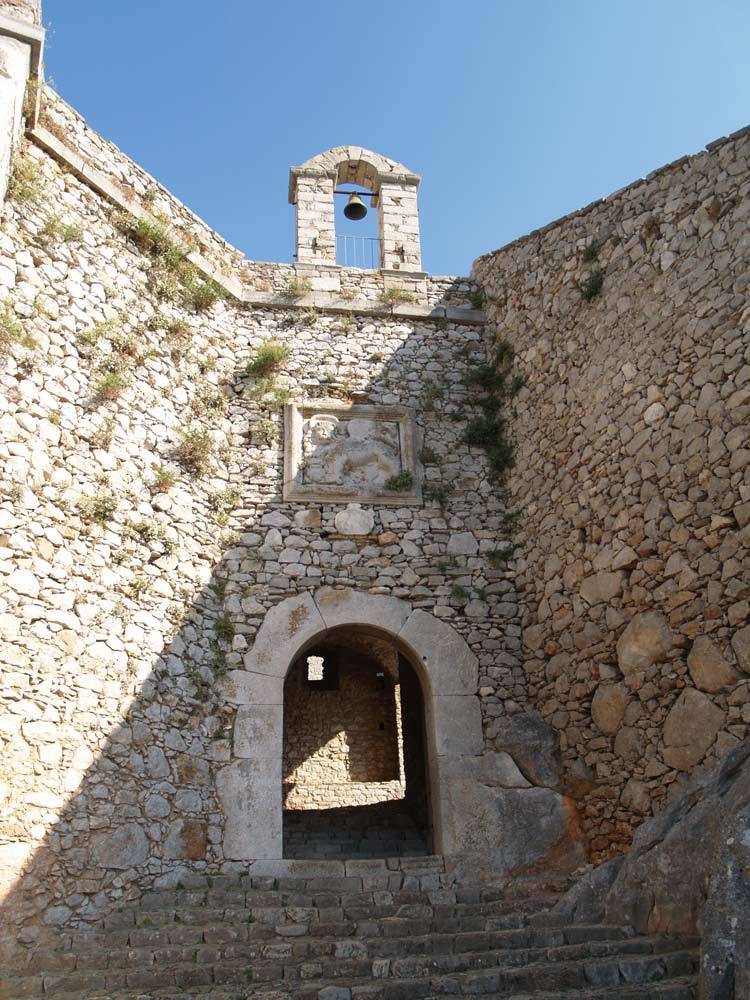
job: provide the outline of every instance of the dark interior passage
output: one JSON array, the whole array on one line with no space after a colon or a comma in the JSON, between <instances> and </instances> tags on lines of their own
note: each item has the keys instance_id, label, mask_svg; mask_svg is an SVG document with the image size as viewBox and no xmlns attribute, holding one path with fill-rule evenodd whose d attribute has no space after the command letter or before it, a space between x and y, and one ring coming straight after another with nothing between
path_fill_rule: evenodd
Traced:
<instances>
[{"instance_id":1,"label":"dark interior passage","mask_svg":"<svg viewBox=\"0 0 750 1000\"><path fill-rule=\"evenodd\" d=\"M329 633L322 642L312 646L292 664L285 683L283 787L284 801L284 852L286 857L379 857L427 853L430 844L423 696L418 675L392 642L356 628L342 628Z\"/></svg>"}]
</instances>

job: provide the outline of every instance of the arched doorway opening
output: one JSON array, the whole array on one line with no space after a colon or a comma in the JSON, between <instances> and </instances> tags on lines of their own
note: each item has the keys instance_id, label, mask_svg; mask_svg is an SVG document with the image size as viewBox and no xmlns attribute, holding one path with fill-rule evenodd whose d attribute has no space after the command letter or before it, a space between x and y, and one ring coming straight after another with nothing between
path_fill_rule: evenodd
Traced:
<instances>
[{"instance_id":1,"label":"arched doorway opening","mask_svg":"<svg viewBox=\"0 0 750 1000\"><path fill-rule=\"evenodd\" d=\"M293 660L284 683L284 728L282 773L284 857L291 858L364 858L424 855L432 849L424 693L416 670L392 638L360 626L341 626L313 639Z\"/></svg>"}]
</instances>

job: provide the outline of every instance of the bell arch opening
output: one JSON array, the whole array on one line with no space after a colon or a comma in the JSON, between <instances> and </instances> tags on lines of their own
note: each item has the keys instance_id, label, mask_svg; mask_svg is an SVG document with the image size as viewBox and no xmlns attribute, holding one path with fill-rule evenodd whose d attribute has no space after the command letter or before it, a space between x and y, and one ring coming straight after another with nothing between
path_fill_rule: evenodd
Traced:
<instances>
[{"instance_id":1,"label":"bell arch opening","mask_svg":"<svg viewBox=\"0 0 750 1000\"><path fill-rule=\"evenodd\" d=\"M341 626L309 641L291 663L284 682L282 789L283 799L283 852L285 858L365 858L424 855L432 851L429 768L425 718L425 698L418 671L393 638L359 626Z\"/></svg>"}]
</instances>

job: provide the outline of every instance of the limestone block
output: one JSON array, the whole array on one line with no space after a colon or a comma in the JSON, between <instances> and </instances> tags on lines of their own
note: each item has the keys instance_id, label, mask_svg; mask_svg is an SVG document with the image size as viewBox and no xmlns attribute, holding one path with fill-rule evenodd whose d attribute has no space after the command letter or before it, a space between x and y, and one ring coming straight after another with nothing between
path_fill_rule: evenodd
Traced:
<instances>
[{"instance_id":1,"label":"limestone block","mask_svg":"<svg viewBox=\"0 0 750 1000\"><path fill-rule=\"evenodd\" d=\"M483 748L483 742L480 701L474 694L433 698L433 712L435 732L435 750L438 755L479 754Z\"/></svg>"},{"instance_id":2,"label":"limestone block","mask_svg":"<svg viewBox=\"0 0 750 1000\"><path fill-rule=\"evenodd\" d=\"M181 818L172 823L169 827L164 845L164 857L173 860L204 860L207 844L207 824L201 820L189 818Z\"/></svg>"},{"instance_id":3,"label":"limestone block","mask_svg":"<svg viewBox=\"0 0 750 1000\"><path fill-rule=\"evenodd\" d=\"M476 538L472 532L466 531L451 534L447 546L447 553L450 555L456 555L460 554L467 555L475 555L478 551L478 543Z\"/></svg>"},{"instance_id":4,"label":"limestone block","mask_svg":"<svg viewBox=\"0 0 750 1000\"><path fill-rule=\"evenodd\" d=\"M447 757L441 760L439 767L441 778L452 780L460 779L477 781L489 787L510 788L527 788L532 787L508 753L502 751L498 752L485 752L478 756L465 756Z\"/></svg>"},{"instance_id":5,"label":"limestone block","mask_svg":"<svg viewBox=\"0 0 750 1000\"><path fill-rule=\"evenodd\" d=\"M441 696L475 694L478 688L478 661L466 642L452 627L427 612L417 610L409 615L399 633L399 638L413 650L427 677L433 694Z\"/></svg>"},{"instance_id":6,"label":"limestone block","mask_svg":"<svg viewBox=\"0 0 750 1000\"><path fill-rule=\"evenodd\" d=\"M621 802L624 807L630 809L639 814L643 815L650 811L650 797L648 785L644 782L631 778L627 783L621 795Z\"/></svg>"},{"instance_id":7,"label":"limestone block","mask_svg":"<svg viewBox=\"0 0 750 1000\"><path fill-rule=\"evenodd\" d=\"M280 758L282 752L283 708L281 704L273 705L250 705L239 708L237 712L234 729L234 755L239 758L248 758L256 760Z\"/></svg>"},{"instance_id":8,"label":"limestone block","mask_svg":"<svg viewBox=\"0 0 750 1000\"><path fill-rule=\"evenodd\" d=\"M716 693L738 681L738 675L707 636L699 636L695 640L687 659L687 663L690 674L696 687L703 691L711 693Z\"/></svg>"},{"instance_id":9,"label":"limestone block","mask_svg":"<svg viewBox=\"0 0 750 1000\"><path fill-rule=\"evenodd\" d=\"M299 526L305 528L315 528L320 526L321 522L321 511L315 507L310 509L298 511L295 515L295 523Z\"/></svg>"},{"instance_id":10,"label":"limestone block","mask_svg":"<svg viewBox=\"0 0 750 1000\"><path fill-rule=\"evenodd\" d=\"M292 660L302 645L325 630L326 626L311 595L306 592L286 599L268 611L251 650L246 655L244 661L246 669L252 672L284 678Z\"/></svg>"},{"instance_id":11,"label":"limestone block","mask_svg":"<svg viewBox=\"0 0 750 1000\"><path fill-rule=\"evenodd\" d=\"M149 841L144 831L137 823L128 823L115 830L98 834L92 840L92 863L99 867L124 870L146 863L149 851Z\"/></svg>"},{"instance_id":12,"label":"limestone block","mask_svg":"<svg viewBox=\"0 0 750 1000\"><path fill-rule=\"evenodd\" d=\"M219 770L216 779L216 791L225 820L223 847L225 858L232 860L256 860L282 858L281 758L279 754L275 760L238 760Z\"/></svg>"},{"instance_id":13,"label":"limestone block","mask_svg":"<svg viewBox=\"0 0 750 1000\"><path fill-rule=\"evenodd\" d=\"M365 593L349 589L321 588L315 595L315 601L321 619L328 629L346 625L365 625L385 630L395 635L399 633L411 612L410 606L400 599Z\"/></svg>"},{"instance_id":14,"label":"limestone block","mask_svg":"<svg viewBox=\"0 0 750 1000\"><path fill-rule=\"evenodd\" d=\"M670 711L665 721L663 735L665 746L662 756L667 764L680 770L689 770L702 759L713 742L724 721L724 712L719 708L704 694L692 688L687 688L681 694Z\"/></svg>"},{"instance_id":15,"label":"limestone block","mask_svg":"<svg viewBox=\"0 0 750 1000\"><path fill-rule=\"evenodd\" d=\"M237 705L283 705L284 678L255 673L247 670L237 670L228 672L221 682L221 695L228 704Z\"/></svg>"},{"instance_id":16,"label":"limestone block","mask_svg":"<svg viewBox=\"0 0 750 1000\"><path fill-rule=\"evenodd\" d=\"M537 711L519 713L495 721L493 742L496 748L504 750L511 756L523 775L532 785L559 788L562 763L558 735L544 720Z\"/></svg>"},{"instance_id":17,"label":"limestone block","mask_svg":"<svg viewBox=\"0 0 750 1000\"><path fill-rule=\"evenodd\" d=\"M608 735L614 735L619 729L623 719L629 698L628 692L623 684L602 684L596 689L591 708L592 719L601 731Z\"/></svg>"},{"instance_id":18,"label":"limestone block","mask_svg":"<svg viewBox=\"0 0 750 1000\"><path fill-rule=\"evenodd\" d=\"M731 644L736 657L739 668L745 673L750 674L750 625L735 632L732 637Z\"/></svg>"},{"instance_id":19,"label":"limestone block","mask_svg":"<svg viewBox=\"0 0 750 1000\"><path fill-rule=\"evenodd\" d=\"M27 597L35 598L39 596L40 587L39 580L32 571L24 569L18 569L11 573L7 579L7 585L10 590Z\"/></svg>"},{"instance_id":20,"label":"limestone block","mask_svg":"<svg viewBox=\"0 0 750 1000\"><path fill-rule=\"evenodd\" d=\"M346 509L337 513L334 520L335 527L337 532L344 535L359 536L366 535L372 532L374 525L374 516L371 510L363 510L359 504L349 504Z\"/></svg>"},{"instance_id":21,"label":"limestone block","mask_svg":"<svg viewBox=\"0 0 750 1000\"><path fill-rule=\"evenodd\" d=\"M646 611L635 616L628 625L617 642L618 666L626 677L635 672L644 670L653 664L663 661L673 646L673 635L668 623L662 614L652 611Z\"/></svg>"},{"instance_id":22,"label":"limestone block","mask_svg":"<svg viewBox=\"0 0 750 1000\"><path fill-rule=\"evenodd\" d=\"M585 578L580 587L580 595L587 604L593 605L611 600L623 592L623 577L622 572L602 571Z\"/></svg>"},{"instance_id":23,"label":"limestone block","mask_svg":"<svg viewBox=\"0 0 750 1000\"><path fill-rule=\"evenodd\" d=\"M449 854L461 853L464 857L453 859L458 874L476 872L481 862L471 855L483 855L495 878L500 878L511 872L516 876L526 869L570 871L585 861L585 848L574 803L553 790L545 788L511 789L486 786L480 782L458 778L445 781L447 807L444 811L444 839L450 846Z\"/></svg>"}]
</instances>

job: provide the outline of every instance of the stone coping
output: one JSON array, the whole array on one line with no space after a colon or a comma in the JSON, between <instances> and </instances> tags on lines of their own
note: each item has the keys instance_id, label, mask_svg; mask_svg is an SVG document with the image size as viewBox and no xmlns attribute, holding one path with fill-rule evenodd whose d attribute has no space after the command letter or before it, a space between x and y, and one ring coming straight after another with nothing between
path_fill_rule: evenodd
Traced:
<instances>
[{"instance_id":1,"label":"stone coping","mask_svg":"<svg viewBox=\"0 0 750 1000\"><path fill-rule=\"evenodd\" d=\"M692 154L686 154L655 169L643 177L639 178L608 194L580 208L565 214L493 250L481 255L475 260L470 277L475 274L477 269L493 258L519 246L526 242L545 235L569 221L583 216L603 205L609 205L617 198L661 176L679 168L697 158L745 135L750 135L750 124L706 144L703 148Z\"/></svg>"},{"instance_id":2,"label":"stone coping","mask_svg":"<svg viewBox=\"0 0 750 1000\"><path fill-rule=\"evenodd\" d=\"M35 80L41 79L44 42L46 33L44 27L0 13L0 36L6 36L27 43L30 47L30 77Z\"/></svg>"},{"instance_id":3,"label":"stone coping","mask_svg":"<svg viewBox=\"0 0 750 1000\"><path fill-rule=\"evenodd\" d=\"M468 325L484 325L486 318L483 311L466 307L446 305L421 305L417 303L401 303L390 306L364 299L346 299L333 293L312 292L297 296L276 292L262 292L247 287L239 280L220 271L212 265L198 252L185 247L188 259L200 273L214 281L235 300L243 304L257 307L289 310L314 308L336 313L413 320L446 320L453 323ZM35 125L28 133L31 140L61 163L92 189L122 210L140 219L150 219L150 214L140 203L128 197L113 181L55 135L40 125ZM394 272L400 277L403 272Z\"/></svg>"}]
</instances>

